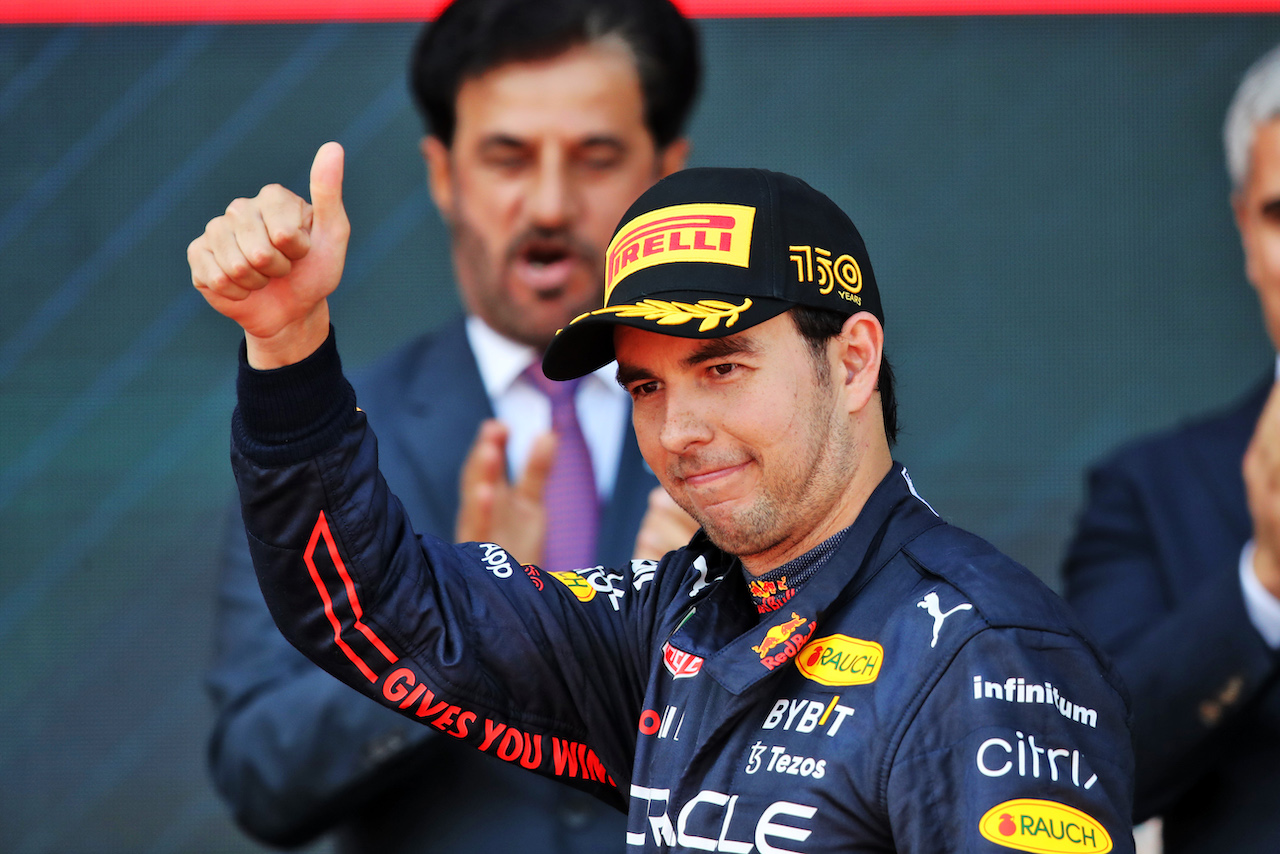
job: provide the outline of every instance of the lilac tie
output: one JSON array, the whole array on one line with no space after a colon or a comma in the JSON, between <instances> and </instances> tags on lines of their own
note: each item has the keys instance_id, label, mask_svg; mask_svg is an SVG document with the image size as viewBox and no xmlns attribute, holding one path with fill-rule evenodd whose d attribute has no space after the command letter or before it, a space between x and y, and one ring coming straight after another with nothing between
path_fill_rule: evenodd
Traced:
<instances>
[{"instance_id":1,"label":"lilac tie","mask_svg":"<svg viewBox=\"0 0 1280 854\"><path fill-rule=\"evenodd\" d=\"M594 566L599 507L591 459L576 413L574 396L581 379L564 382L552 381L545 377L536 361L524 374L550 400L552 430L556 438L555 456L544 493L548 527L543 567L551 572Z\"/></svg>"}]
</instances>

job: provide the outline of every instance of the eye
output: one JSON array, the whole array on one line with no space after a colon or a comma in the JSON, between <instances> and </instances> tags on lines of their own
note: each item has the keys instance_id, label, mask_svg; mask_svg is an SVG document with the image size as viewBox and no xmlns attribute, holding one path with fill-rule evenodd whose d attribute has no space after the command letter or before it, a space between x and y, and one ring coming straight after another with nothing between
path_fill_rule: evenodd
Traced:
<instances>
[{"instance_id":1,"label":"eye","mask_svg":"<svg viewBox=\"0 0 1280 854\"><path fill-rule=\"evenodd\" d=\"M516 172L526 167L531 162L531 155L524 148L514 145L494 145L486 148L482 157L482 162L489 168L506 172Z\"/></svg>"},{"instance_id":2,"label":"eye","mask_svg":"<svg viewBox=\"0 0 1280 854\"><path fill-rule=\"evenodd\" d=\"M601 172L613 170L619 167L623 159L623 150L620 145L610 142L601 142L588 145L578 152L578 164L589 171Z\"/></svg>"},{"instance_id":3,"label":"eye","mask_svg":"<svg viewBox=\"0 0 1280 854\"><path fill-rule=\"evenodd\" d=\"M608 155L590 157L585 160L583 165L590 171L601 172L611 171L617 168L620 160L618 156L612 154Z\"/></svg>"},{"instance_id":4,"label":"eye","mask_svg":"<svg viewBox=\"0 0 1280 854\"><path fill-rule=\"evenodd\" d=\"M709 368L710 372L716 376L726 376L733 372L738 366L736 363L721 363L713 365Z\"/></svg>"},{"instance_id":5,"label":"eye","mask_svg":"<svg viewBox=\"0 0 1280 854\"><path fill-rule=\"evenodd\" d=\"M630 386L628 390L633 399L637 399L648 396L656 392L659 386L658 381L652 381L639 382Z\"/></svg>"},{"instance_id":6,"label":"eye","mask_svg":"<svg viewBox=\"0 0 1280 854\"><path fill-rule=\"evenodd\" d=\"M524 168L527 163L526 159L517 155L498 157L493 158L489 161L489 165L494 169L505 172L517 172Z\"/></svg>"}]
</instances>

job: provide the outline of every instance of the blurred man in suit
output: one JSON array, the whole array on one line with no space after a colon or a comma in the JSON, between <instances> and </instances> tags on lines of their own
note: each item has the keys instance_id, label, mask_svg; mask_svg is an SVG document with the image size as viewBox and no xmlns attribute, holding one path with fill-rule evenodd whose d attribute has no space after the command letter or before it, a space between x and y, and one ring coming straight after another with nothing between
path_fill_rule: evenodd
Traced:
<instances>
[{"instance_id":1,"label":"blurred man in suit","mask_svg":"<svg viewBox=\"0 0 1280 854\"><path fill-rule=\"evenodd\" d=\"M557 330L601 302L604 250L621 213L653 181L682 167L688 146L681 135L701 73L695 31L667 0L458 0L423 30L410 64L411 87L428 132L421 143L432 197L451 231L454 275L466 314L390 355L359 381L361 402L382 436L381 467L418 526L438 536L501 542L524 561L557 569L659 555L686 542L697 526L675 507L643 464L629 425L629 401L608 370L586 377L560 410L538 385L541 352ZM215 782L243 827L266 843L294 846L336 828L338 850L352 852L552 852L622 850L625 819L584 795L513 769L376 705L310 664L280 637L259 592L239 519L231 521L219 604L217 660L208 682L218 713L209 754ZM549 542L543 533L557 516L558 462L581 450L576 478L585 481L599 521L571 542ZM260 216L268 203L305 212L306 202L275 185L229 206L227 217Z\"/></svg>"},{"instance_id":2,"label":"blurred man in suit","mask_svg":"<svg viewBox=\"0 0 1280 854\"><path fill-rule=\"evenodd\" d=\"M1067 597L1115 658L1132 694L1137 771L1135 820L1163 814L1165 852L1280 852L1280 685L1277 681L1280 641L1280 395L1276 362L1259 385L1231 408L1125 447L1090 473L1088 501L1064 566ZM1270 339L1280 350L1280 51L1277 47L1248 71L1227 113L1224 142L1233 186L1232 203L1244 250L1247 276L1257 293Z\"/></svg>"}]
</instances>

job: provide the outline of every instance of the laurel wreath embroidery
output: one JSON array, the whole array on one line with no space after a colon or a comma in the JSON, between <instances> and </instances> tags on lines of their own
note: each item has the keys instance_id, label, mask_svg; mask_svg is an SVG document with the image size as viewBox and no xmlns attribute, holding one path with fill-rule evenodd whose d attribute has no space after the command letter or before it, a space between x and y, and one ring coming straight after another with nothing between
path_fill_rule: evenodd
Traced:
<instances>
[{"instance_id":1,"label":"laurel wreath embroidery","mask_svg":"<svg viewBox=\"0 0 1280 854\"><path fill-rule=\"evenodd\" d=\"M752 306L751 298L744 298L743 304L737 306L721 300L699 300L696 304L652 299L644 299L635 304L602 307L593 311L589 315L613 313L619 317L638 318L654 321L660 325L677 325L696 320L700 321L698 331L703 332L716 328L724 319L726 328L733 326L741 313Z\"/></svg>"}]
</instances>

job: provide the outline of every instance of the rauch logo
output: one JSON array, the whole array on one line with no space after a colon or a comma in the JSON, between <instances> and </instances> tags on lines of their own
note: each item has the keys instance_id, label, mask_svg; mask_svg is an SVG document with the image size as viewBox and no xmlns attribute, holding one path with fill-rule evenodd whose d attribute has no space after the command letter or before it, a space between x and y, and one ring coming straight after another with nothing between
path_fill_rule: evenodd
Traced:
<instances>
[{"instance_id":1,"label":"rauch logo","mask_svg":"<svg viewBox=\"0 0 1280 854\"><path fill-rule=\"evenodd\" d=\"M596 589L584 578L574 571L551 571L550 574L572 591L576 598L585 603L590 601L596 596Z\"/></svg>"},{"instance_id":2,"label":"rauch logo","mask_svg":"<svg viewBox=\"0 0 1280 854\"><path fill-rule=\"evenodd\" d=\"M808 678L826 686L851 686L874 682L878 676L884 653L883 648L879 643L854 638L841 634L834 634L810 642L800 653L796 661L796 667Z\"/></svg>"},{"instance_id":3,"label":"rauch logo","mask_svg":"<svg viewBox=\"0 0 1280 854\"><path fill-rule=\"evenodd\" d=\"M1035 799L1014 799L997 805L986 812L980 820L979 831L985 839L1007 848L1040 854L1077 854L1082 851L1091 854L1103 854L1112 850L1113 844L1109 835L1102 825L1084 812L1057 802Z\"/></svg>"}]
</instances>

